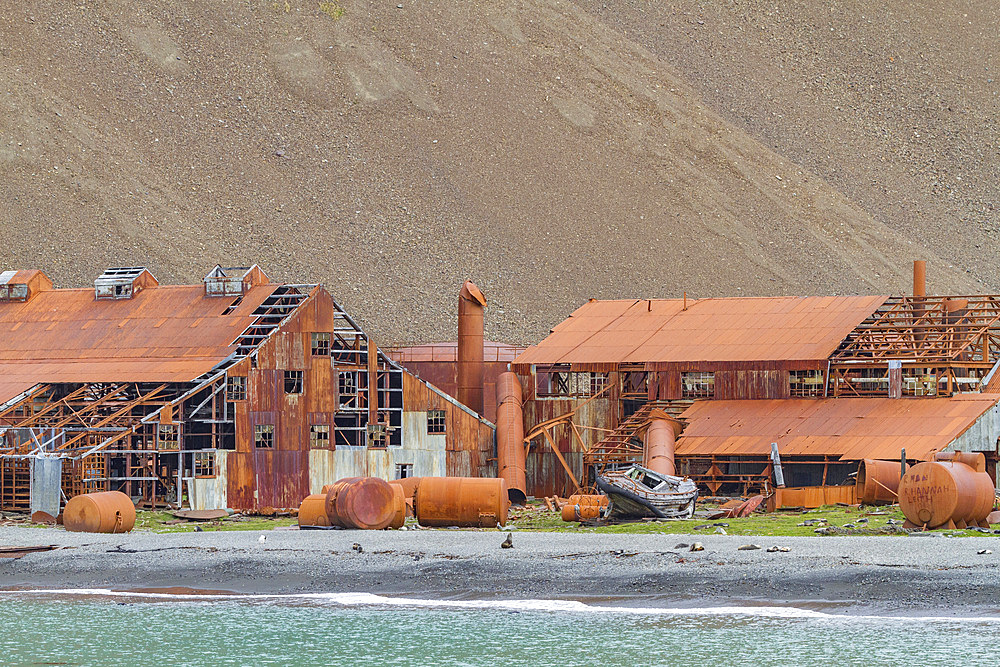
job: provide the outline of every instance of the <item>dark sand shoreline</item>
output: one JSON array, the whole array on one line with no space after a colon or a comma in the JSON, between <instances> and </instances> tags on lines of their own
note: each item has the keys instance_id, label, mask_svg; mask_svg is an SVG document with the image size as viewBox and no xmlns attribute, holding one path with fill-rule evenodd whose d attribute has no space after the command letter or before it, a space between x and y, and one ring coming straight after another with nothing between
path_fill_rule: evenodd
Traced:
<instances>
[{"instance_id":1,"label":"dark sand shoreline","mask_svg":"<svg viewBox=\"0 0 1000 667\"><path fill-rule=\"evenodd\" d=\"M558 599L612 606L679 607L782 605L843 614L990 616L1000 613L999 537L832 537L776 538L710 535L602 535L586 533L516 533L512 550L498 548L505 534L498 531L418 530L402 532L317 531L222 532L108 535L75 534L54 528L0 527L0 545L59 544L60 550L30 554L20 559L0 559L0 589L108 589L122 591L181 588L246 594L347 593L367 592L385 596L425 599ZM788 554L736 550L746 543L790 546ZM706 550L692 553L675 545L699 540ZM986 548L998 554L976 554Z\"/></svg>"}]
</instances>

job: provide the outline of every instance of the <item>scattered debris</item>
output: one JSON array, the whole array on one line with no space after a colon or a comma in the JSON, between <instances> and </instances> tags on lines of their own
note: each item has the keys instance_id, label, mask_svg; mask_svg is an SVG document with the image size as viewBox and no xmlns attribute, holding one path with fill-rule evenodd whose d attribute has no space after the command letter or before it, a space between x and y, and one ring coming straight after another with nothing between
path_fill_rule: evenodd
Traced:
<instances>
[{"instance_id":1,"label":"scattered debris","mask_svg":"<svg viewBox=\"0 0 1000 667\"><path fill-rule=\"evenodd\" d=\"M43 552L58 549L59 545L39 545L35 546L0 546L0 558L18 559L30 553Z\"/></svg>"},{"instance_id":2,"label":"scattered debris","mask_svg":"<svg viewBox=\"0 0 1000 667\"><path fill-rule=\"evenodd\" d=\"M994 552L992 550L988 549L982 549L977 552L978 555L986 555L991 554Z\"/></svg>"},{"instance_id":3,"label":"scattered debris","mask_svg":"<svg viewBox=\"0 0 1000 667\"><path fill-rule=\"evenodd\" d=\"M229 514L225 509L215 509L213 510L178 510L171 512L172 516L178 519L189 521L208 521L228 518Z\"/></svg>"}]
</instances>

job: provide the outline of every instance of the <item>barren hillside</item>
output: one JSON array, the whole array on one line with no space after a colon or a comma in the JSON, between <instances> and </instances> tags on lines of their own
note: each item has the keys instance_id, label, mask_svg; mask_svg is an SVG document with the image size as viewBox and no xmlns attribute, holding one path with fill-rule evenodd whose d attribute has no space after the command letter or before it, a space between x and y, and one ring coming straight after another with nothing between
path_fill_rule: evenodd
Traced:
<instances>
[{"instance_id":1,"label":"barren hillside","mask_svg":"<svg viewBox=\"0 0 1000 667\"><path fill-rule=\"evenodd\" d=\"M163 282L196 281L215 263L257 262L278 279L322 282L382 340L396 342L452 338L457 289L469 276L490 296L488 336L531 343L587 297L813 294L901 291L907 287L910 259L927 257L932 290L1000 289L990 258L998 244L994 83L969 98L970 66L987 67L997 45L984 42L985 55L959 54L950 37L957 28L905 25L934 57L925 72L914 64L902 92L855 43L866 18L847 7L831 32L805 3L786 18L735 3L704 17L694 8L657 9L658 3L526 1L503 3L317 1L254 0L231 2L20 2L0 15L0 267L43 268L62 286L87 284L106 264L145 263ZM872 54L897 54L890 25L862 33ZM871 118L896 133L929 131L935 142L914 144L904 135L882 141ZM940 81L947 101L927 99L927 77ZM848 87L856 71L884 97ZM810 65L792 68L774 55L786 51ZM959 113L942 111L950 96L963 101ZM810 92L809 82L821 75L830 85ZM765 26L755 39L742 35L756 22ZM919 168L933 157L936 176ZM984 32L990 16L976 16Z\"/></svg>"}]
</instances>

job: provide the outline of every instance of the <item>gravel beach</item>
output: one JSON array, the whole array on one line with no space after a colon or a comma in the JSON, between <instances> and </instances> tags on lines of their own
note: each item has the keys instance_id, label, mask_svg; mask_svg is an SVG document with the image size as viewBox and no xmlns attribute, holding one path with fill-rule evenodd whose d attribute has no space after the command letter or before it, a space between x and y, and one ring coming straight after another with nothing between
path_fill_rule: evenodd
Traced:
<instances>
[{"instance_id":1,"label":"gravel beach","mask_svg":"<svg viewBox=\"0 0 1000 667\"><path fill-rule=\"evenodd\" d=\"M789 604L854 612L872 608L891 613L993 614L1000 589L1000 537L948 538L943 536L775 538L713 535L614 535L513 532L513 549L499 548L507 532L450 530L206 532L199 533L106 535L69 533L57 528L0 527L0 545L60 545L59 550L29 554L19 559L0 559L0 589L108 588L116 590L182 588L250 593L360 592L428 598L561 598L629 605ZM683 544L700 541L706 550L692 553ZM767 553L767 546L789 546L789 552ZM760 550L737 550L750 542L763 546Z\"/></svg>"}]
</instances>

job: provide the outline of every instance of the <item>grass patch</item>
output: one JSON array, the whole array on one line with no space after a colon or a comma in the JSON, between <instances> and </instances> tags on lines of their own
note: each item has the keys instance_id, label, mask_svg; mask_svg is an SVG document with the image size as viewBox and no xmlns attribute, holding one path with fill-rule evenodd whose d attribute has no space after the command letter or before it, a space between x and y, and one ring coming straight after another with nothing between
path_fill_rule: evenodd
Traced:
<instances>
[{"instance_id":1,"label":"grass patch","mask_svg":"<svg viewBox=\"0 0 1000 667\"><path fill-rule=\"evenodd\" d=\"M805 536L822 537L814 531L824 525L842 527L846 524L854 524L859 529L867 529L874 532L887 526L888 520L903 521L904 517L898 506L853 508L836 506L826 506L811 510L765 514L755 514L751 517L714 520L699 519L657 522L649 521L603 526L586 526L573 522L563 522L559 513L547 510L542 503L530 503L525 509L512 509L509 524L522 531L583 532L618 534L674 534L709 535L716 534L715 526L694 530L698 526L709 524L729 524L723 528L730 535L783 537L788 536ZM953 537L974 536L980 534L970 530L942 530L934 531ZM809 519L824 519L827 523L809 526L797 525ZM857 519L867 519L867 524L858 524ZM711 507L706 505L698 509L707 509Z\"/></svg>"},{"instance_id":2,"label":"grass patch","mask_svg":"<svg viewBox=\"0 0 1000 667\"><path fill-rule=\"evenodd\" d=\"M281 517L277 518L265 517L234 516L219 520L196 522L191 521L175 524L166 523L176 519L167 511L138 511L134 529L159 533L181 533L196 532L195 527L201 527L203 532L224 531L267 531L279 527L293 526L297 524L297 519L293 517Z\"/></svg>"},{"instance_id":3,"label":"grass patch","mask_svg":"<svg viewBox=\"0 0 1000 667\"><path fill-rule=\"evenodd\" d=\"M321 1L319 4L319 10L334 20L339 20L344 15L346 10L336 2L330 1Z\"/></svg>"}]
</instances>

